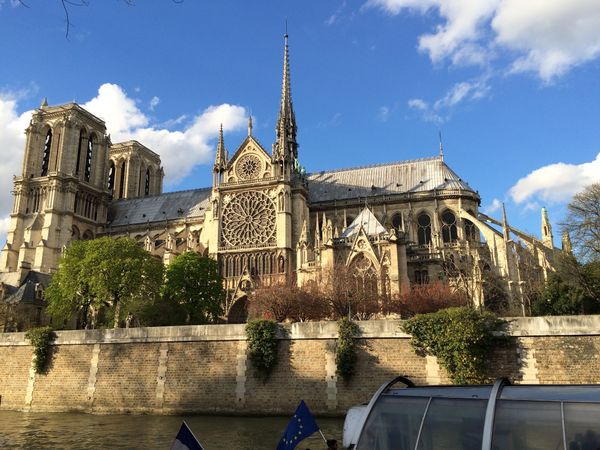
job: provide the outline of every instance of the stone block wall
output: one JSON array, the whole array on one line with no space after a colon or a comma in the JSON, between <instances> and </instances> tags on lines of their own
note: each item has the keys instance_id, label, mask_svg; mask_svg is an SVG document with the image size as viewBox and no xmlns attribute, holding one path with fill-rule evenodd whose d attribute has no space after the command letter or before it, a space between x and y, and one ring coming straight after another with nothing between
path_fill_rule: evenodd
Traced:
<instances>
[{"instance_id":1,"label":"stone block wall","mask_svg":"<svg viewBox=\"0 0 600 450\"><path fill-rule=\"evenodd\" d=\"M380 385L399 375L407 376L418 384L449 384L448 375L433 357L417 356L411 347L409 337L401 332L398 321L367 321L360 323L361 335L356 374L349 382L337 378L335 363L335 344L337 325L333 322L300 323L287 326L280 338L278 365L266 381L256 374L247 357L247 344L243 325L192 326L58 332L52 351L51 365L46 375L35 375L32 364L32 350L22 333L0 334L0 409L43 411L80 411L96 413L143 413L166 414L184 413L251 414L291 414L301 398L305 400L313 412L320 415L342 415L351 406L367 402ZM513 320L505 343L490 353L491 377L505 376L517 383L600 383L600 315L577 318L533 318Z\"/></svg>"}]
</instances>

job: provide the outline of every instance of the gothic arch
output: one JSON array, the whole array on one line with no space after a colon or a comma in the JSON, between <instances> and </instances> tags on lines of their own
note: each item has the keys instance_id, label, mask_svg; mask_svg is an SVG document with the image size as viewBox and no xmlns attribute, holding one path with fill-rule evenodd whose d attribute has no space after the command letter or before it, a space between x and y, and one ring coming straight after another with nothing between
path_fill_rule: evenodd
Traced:
<instances>
[{"instance_id":1,"label":"gothic arch","mask_svg":"<svg viewBox=\"0 0 600 450\"><path fill-rule=\"evenodd\" d=\"M46 176L48 175L51 158L53 142L53 134L52 129L49 125L43 126L42 133L43 139L42 146L40 172L40 176Z\"/></svg>"},{"instance_id":2,"label":"gothic arch","mask_svg":"<svg viewBox=\"0 0 600 450\"><path fill-rule=\"evenodd\" d=\"M96 134L93 131L88 137L85 151L84 174L84 181L89 182L93 182L93 166L95 162L95 154L97 150L98 139Z\"/></svg>"},{"instance_id":3,"label":"gothic arch","mask_svg":"<svg viewBox=\"0 0 600 450\"><path fill-rule=\"evenodd\" d=\"M85 158L83 155L86 146L88 134L87 130L83 125L80 129L77 150L75 169L75 175L79 175L81 170L81 161Z\"/></svg>"},{"instance_id":4,"label":"gothic arch","mask_svg":"<svg viewBox=\"0 0 600 450\"><path fill-rule=\"evenodd\" d=\"M79 228L75 225L73 225L72 228L72 235L71 240L75 241L76 240L80 240L81 238L81 234Z\"/></svg>"},{"instance_id":5,"label":"gothic arch","mask_svg":"<svg viewBox=\"0 0 600 450\"><path fill-rule=\"evenodd\" d=\"M444 209L440 215L441 229L441 234L443 243L450 243L454 242L458 240L458 235L457 216L451 209L447 208L448 209Z\"/></svg>"},{"instance_id":6,"label":"gothic arch","mask_svg":"<svg viewBox=\"0 0 600 450\"><path fill-rule=\"evenodd\" d=\"M432 219L433 215L427 210L424 209L417 212L416 216L416 225L417 239L418 245L429 245L432 240L432 235L433 223Z\"/></svg>"}]
</instances>

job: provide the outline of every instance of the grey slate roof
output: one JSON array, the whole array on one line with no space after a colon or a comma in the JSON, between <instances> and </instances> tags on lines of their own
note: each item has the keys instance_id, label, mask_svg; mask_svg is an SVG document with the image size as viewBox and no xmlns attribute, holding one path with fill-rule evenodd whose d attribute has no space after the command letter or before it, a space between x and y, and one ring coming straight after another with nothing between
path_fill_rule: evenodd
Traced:
<instances>
[{"instance_id":1,"label":"grey slate roof","mask_svg":"<svg viewBox=\"0 0 600 450\"><path fill-rule=\"evenodd\" d=\"M326 171L308 174L308 184L311 203L383 195L423 192L436 189L459 190L476 192L438 157L434 157L354 168Z\"/></svg>"},{"instance_id":2,"label":"grey slate roof","mask_svg":"<svg viewBox=\"0 0 600 450\"><path fill-rule=\"evenodd\" d=\"M13 293L5 299L6 303L13 304L23 304L44 305L44 300L36 298L36 285L39 283L44 290L49 284L51 279L51 275L42 273L35 271L31 271L25 278L21 286Z\"/></svg>"},{"instance_id":3,"label":"grey slate roof","mask_svg":"<svg viewBox=\"0 0 600 450\"><path fill-rule=\"evenodd\" d=\"M371 211L369 208L365 207L349 226L343 231L341 237L346 238L359 233L361 226L368 236L375 236L387 231Z\"/></svg>"},{"instance_id":4,"label":"grey slate roof","mask_svg":"<svg viewBox=\"0 0 600 450\"><path fill-rule=\"evenodd\" d=\"M370 197L383 195L424 192L435 190L458 190L476 192L438 157L434 157L354 168L318 172L307 175L310 203ZM211 187L192 190L166 193L156 196L117 200L112 202L109 208L108 218L109 226L115 227L159 222L184 218L195 218L204 216L210 198Z\"/></svg>"},{"instance_id":5,"label":"grey slate roof","mask_svg":"<svg viewBox=\"0 0 600 450\"><path fill-rule=\"evenodd\" d=\"M186 217L192 218L204 216L211 192L211 187L191 190L166 193L156 196L117 200L110 204L108 215L109 226L122 226L156 222L179 219Z\"/></svg>"}]
</instances>

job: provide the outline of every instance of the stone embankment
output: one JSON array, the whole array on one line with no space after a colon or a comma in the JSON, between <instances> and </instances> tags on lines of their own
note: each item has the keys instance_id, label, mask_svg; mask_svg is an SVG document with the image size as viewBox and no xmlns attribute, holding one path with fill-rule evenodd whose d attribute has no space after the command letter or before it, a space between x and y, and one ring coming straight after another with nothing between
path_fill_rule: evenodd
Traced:
<instances>
[{"instance_id":1,"label":"stone embankment","mask_svg":"<svg viewBox=\"0 0 600 450\"><path fill-rule=\"evenodd\" d=\"M409 336L400 331L399 321L360 321L361 344L356 375L349 383L336 376L335 345L338 325L334 322L311 322L288 325L280 336L278 364L266 382L256 375L247 357L247 344L243 325L188 326L56 332L57 338L52 348L52 359L47 375L36 375L32 363L32 349L22 333L0 334L0 409L35 411L77 411L97 413L141 413L164 414L186 413L253 414L291 414L301 398L307 402L314 413L322 415L343 415L350 406L366 402L380 385L398 375L408 376L418 384L449 383L447 375L434 358L417 356L410 346ZM512 318L508 334L513 337L491 354L492 376L505 376L517 383L600 383L600 316Z\"/></svg>"}]
</instances>

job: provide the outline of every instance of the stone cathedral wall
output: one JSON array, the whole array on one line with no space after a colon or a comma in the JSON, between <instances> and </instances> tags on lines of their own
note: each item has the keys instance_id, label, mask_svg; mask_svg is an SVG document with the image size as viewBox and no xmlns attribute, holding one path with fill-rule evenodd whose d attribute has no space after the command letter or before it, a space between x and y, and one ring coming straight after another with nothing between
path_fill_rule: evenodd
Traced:
<instances>
[{"instance_id":1,"label":"stone cathedral wall","mask_svg":"<svg viewBox=\"0 0 600 450\"><path fill-rule=\"evenodd\" d=\"M398 375L408 376L418 384L449 383L448 376L433 357L417 356L411 348L408 337L399 330L399 321L360 321L362 335L356 376L348 383L336 377L335 370L335 341L338 326L333 322L314 322L286 325L280 339L278 364L267 382L256 375L248 359L244 325L191 326L57 332L57 339L52 348L52 363L46 375L36 375L32 367L32 349L24 338L24 333L0 334L0 409L32 411L78 411L94 413L142 413L165 414L184 413L253 414L291 414L301 398L319 415L343 415L350 406L367 402L378 387ZM600 316L513 319L509 333L513 337L492 353L492 376L505 376L517 383L600 383Z\"/></svg>"}]
</instances>

